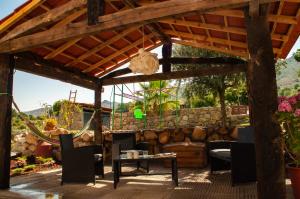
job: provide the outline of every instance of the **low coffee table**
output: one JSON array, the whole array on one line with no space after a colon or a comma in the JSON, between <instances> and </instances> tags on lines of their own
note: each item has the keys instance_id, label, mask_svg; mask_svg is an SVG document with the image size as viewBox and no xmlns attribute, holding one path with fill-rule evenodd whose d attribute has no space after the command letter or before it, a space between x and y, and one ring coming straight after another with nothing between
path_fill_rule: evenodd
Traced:
<instances>
[{"instance_id":1,"label":"low coffee table","mask_svg":"<svg viewBox=\"0 0 300 199\"><path fill-rule=\"evenodd\" d=\"M141 161L146 161L150 162L150 161L154 162L158 161L169 160L171 161L171 173L146 173L138 174L138 173L131 175L125 175L128 176L147 175L161 175L170 174L172 175L172 179L175 184L175 186L178 186L178 175L177 162L177 158L175 153L161 153L163 154L151 155L147 155L141 156L137 159L129 159L125 156L121 156L113 160L114 180L114 187L116 190L117 184L120 180L120 176L122 176L120 172L121 169L120 168L121 163L129 163Z\"/></svg>"}]
</instances>

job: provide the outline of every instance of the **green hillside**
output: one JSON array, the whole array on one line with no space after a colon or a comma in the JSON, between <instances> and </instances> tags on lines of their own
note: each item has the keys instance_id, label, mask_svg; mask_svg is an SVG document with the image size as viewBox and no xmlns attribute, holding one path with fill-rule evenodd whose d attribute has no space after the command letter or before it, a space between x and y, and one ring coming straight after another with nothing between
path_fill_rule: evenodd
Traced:
<instances>
[{"instance_id":1,"label":"green hillside","mask_svg":"<svg viewBox=\"0 0 300 199\"><path fill-rule=\"evenodd\" d=\"M281 74L277 76L277 81L278 89L289 88L293 88L298 84L300 87L300 79L298 76L298 74L300 70L300 62L297 62L294 58L293 56L285 60L287 64L285 69L284 67L281 71L280 70Z\"/></svg>"}]
</instances>

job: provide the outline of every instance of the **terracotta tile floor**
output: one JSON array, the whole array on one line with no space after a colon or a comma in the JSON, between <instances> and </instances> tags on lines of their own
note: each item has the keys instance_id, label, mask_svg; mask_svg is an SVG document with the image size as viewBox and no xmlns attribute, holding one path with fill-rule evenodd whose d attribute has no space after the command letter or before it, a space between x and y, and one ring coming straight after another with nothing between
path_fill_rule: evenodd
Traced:
<instances>
[{"instance_id":1,"label":"terracotta tile floor","mask_svg":"<svg viewBox=\"0 0 300 199\"><path fill-rule=\"evenodd\" d=\"M230 173L226 172L210 175L208 170L192 169L179 169L179 187L174 186L169 175L146 176L122 177L116 190L113 189L113 176L111 172L111 167L105 167L105 179L97 178L96 185L90 184L70 184L60 185L60 181L61 169L24 176L13 177L11 180L11 188L6 191L0 191L0 198L7 199L14 198L19 199L26 198L49 199L57 199L61 198L68 199L91 199L95 198L114 199L195 199L245 199L249 199L256 198L256 184L253 183L232 187L230 183ZM151 171L169 171L164 168L154 166ZM288 198L293 198L291 195L291 188L287 180ZM128 171L132 168L128 167L124 169Z\"/></svg>"}]
</instances>

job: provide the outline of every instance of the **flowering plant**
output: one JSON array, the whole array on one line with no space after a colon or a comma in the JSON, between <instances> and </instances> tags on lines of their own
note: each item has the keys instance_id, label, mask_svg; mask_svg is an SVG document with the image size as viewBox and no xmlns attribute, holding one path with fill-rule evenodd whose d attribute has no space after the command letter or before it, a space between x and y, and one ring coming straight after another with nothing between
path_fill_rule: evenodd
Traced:
<instances>
[{"instance_id":1,"label":"flowering plant","mask_svg":"<svg viewBox=\"0 0 300 199\"><path fill-rule=\"evenodd\" d=\"M286 151L290 156L296 166L299 167L300 165L300 91L297 95L289 97L281 96L278 99L278 103L279 103L278 107L277 116L278 120L281 125L283 134L285 139L285 149Z\"/></svg>"}]
</instances>

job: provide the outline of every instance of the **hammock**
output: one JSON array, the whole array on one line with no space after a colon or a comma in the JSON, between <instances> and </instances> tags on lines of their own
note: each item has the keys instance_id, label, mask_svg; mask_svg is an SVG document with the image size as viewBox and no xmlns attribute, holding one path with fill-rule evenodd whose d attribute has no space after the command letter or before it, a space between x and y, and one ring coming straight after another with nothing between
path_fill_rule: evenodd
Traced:
<instances>
[{"instance_id":1,"label":"hammock","mask_svg":"<svg viewBox=\"0 0 300 199\"><path fill-rule=\"evenodd\" d=\"M12 102L17 111L17 112L22 121L25 122L26 126L31 130L31 133L40 139L48 143L55 145L60 145L59 140L53 139L47 136L42 132L28 119L22 115L20 110L14 100L13 98L12 101ZM89 129L91 122L93 119L95 115L96 111L94 111L90 119L89 120L84 126L78 133L74 134L73 139L75 139L81 136L85 131Z\"/></svg>"}]
</instances>

